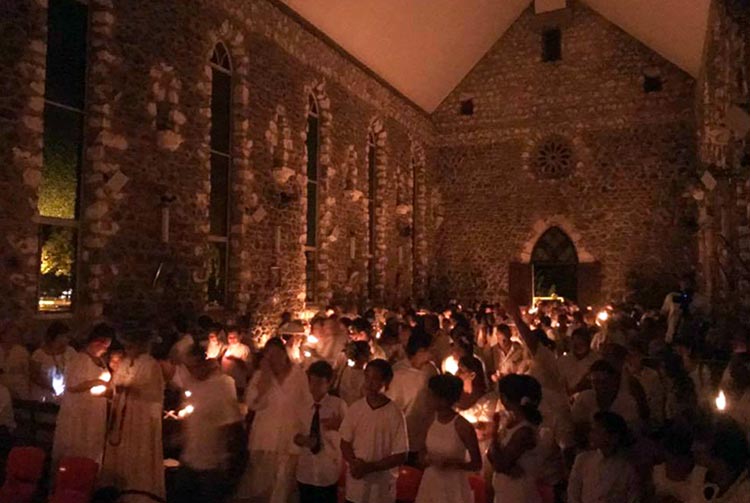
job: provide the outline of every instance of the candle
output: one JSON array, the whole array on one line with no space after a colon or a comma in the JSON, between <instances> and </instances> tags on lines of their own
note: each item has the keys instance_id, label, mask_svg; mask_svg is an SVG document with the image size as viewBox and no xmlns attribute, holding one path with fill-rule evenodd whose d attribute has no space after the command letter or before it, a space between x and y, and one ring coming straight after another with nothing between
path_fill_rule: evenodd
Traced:
<instances>
[{"instance_id":1,"label":"candle","mask_svg":"<svg viewBox=\"0 0 750 503\"><path fill-rule=\"evenodd\" d=\"M304 353L303 353L306 358L310 358L312 355L310 351L304 351Z\"/></svg>"},{"instance_id":2,"label":"candle","mask_svg":"<svg viewBox=\"0 0 750 503\"><path fill-rule=\"evenodd\" d=\"M59 396L63 394L65 389L64 377L61 375L55 375L52 379L52 387L54 391L55 396Z\"/></svg>"},{"instance_id":3,"label":"candle","mask_svg":"<svg viewBox=\"0 0 750 503\"><path fill-rule=\"evenodd\" d=\"M445 373L449 373L454 375L458 372L459 368L458 362L454 356L451 355L444 359L442 367Z\"/></svg>"},{"instance_id":4,"label":"candle","mask_svg":"<svg viewBox=\"0 0 750 503\"><path fill-rule=\"evenodd\" d=\"M110 382L111 378L111 374L109 372L105 371L101 373L99 377L99 380L106 382Z\"/></svg>"},{"instance_id":5,"label":"candle","mask_svg":"<svg viewBox=\"0 0 750 503\"><path fill-rule=\"evenodd\" d=\"M184 393L185 397L190 398L192 396L192 392L190 390L186 390Z\"/></svg>"},{"instance_id":6,"label":"candle","mask_svg":"<svg viewBox=\"0 0 750 503\"><path fill-rule=\"evenodd\" d=\"M319 341L319 340L316 336L311 334L307 336L307 343L313 345L318 343Z\"/></svg>"},{"instance_id":7,"label":"candle","mask_svg":"<svg viewBox=\"0 0 750 503\"><path fill-rule=\"evenodd\" d=\"M725 411L727 404L726 396L722 390L720 390L715 400L715 404L717 409L721 412Z\"/></svg>"},{"instance_id":8,"label":"candle","mask_svg":"<svg viewBox=\"0 0 750 503\"><path fill-rule=\"evenodd\" d=\"M609 314L606 310L602 310L597 314L597 318L598 322L605 322L609 319Z\"/></svg>"},{"instance_id":9,"label":"candle","mask_svg":"<svg viewBox=\"0 0 750 503\"><path fill-rule=\"evenodd\" d=\"M194 406L189 404L187 406L182 409L178 412L178 416L181 418L185 418L186 417L194 412Z\"/></svg>"},{"instance_id":10,"label":"candle","mask_svg":"<svg viewBox=\"0 0 750 503\"><path fill-rule=\"evenodd\" d=\"M355 365L355 361L351 359L348 359L347 363L348 367L354 367Z\"/></svg>"}]
</instances>

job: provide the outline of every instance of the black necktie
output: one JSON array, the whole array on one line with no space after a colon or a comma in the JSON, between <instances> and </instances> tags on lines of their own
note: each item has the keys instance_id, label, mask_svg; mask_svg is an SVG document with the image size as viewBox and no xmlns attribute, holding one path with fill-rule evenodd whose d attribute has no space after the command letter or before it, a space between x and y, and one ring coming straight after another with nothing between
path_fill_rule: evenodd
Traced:
<instances>
[{"instance_id":1,"label":"black necktie","mask_svg":"<svg viewBox=\"0 0 750 503\"><path fill-rule=\"evenodd\" d=\"M320 404L316 403L314 405L315 411L312 420L310 430L310 436L312 443L310 449L313 454L316 454L320 452L322 448L320 425Z\"/></svg>"}]
</instances>

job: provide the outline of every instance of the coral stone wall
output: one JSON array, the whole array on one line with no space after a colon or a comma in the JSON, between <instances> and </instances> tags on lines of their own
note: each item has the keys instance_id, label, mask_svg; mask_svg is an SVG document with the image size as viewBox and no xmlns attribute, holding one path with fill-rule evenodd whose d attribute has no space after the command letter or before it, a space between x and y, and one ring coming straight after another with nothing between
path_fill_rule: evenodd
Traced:
<instances>
[{"instance_id":1,"label":"coral stone wall","mask_svg":"<svg viewBox=\"0 0 750 503\"><path fill-rule=\"evenodd\" d=\"M538 19L529 8L432 115L438 130L437 210L445 216L437 233L432 282L437 297L446 294L463 298L495 298L500 288L508 288L508 262L527 262L535 241L548 226L558 225L574 240L580 261L601 263L602 298L623 294L632 286L648 284L656 300L670 284L672 273L687 268L693 258L688 215L680 198L694 161L693 79L586 7L575 2L571 21L562 27L562 61L543 63ZM663 90L646 94L643 89L644 70L657 68L663 80ZM474 115L460 115L461 101L472 97L474 102Z\"/></svg>"},{"instance_id":2,"label":"coral stone wall","mask_svg":"<svg viewBox=\"0 0 750 503\"><path fill-rule=\"evenodd\" d=\"M317 301L367 302L367 137L374 119L384 131L377 201L379 213L377 235L381 236L379 290L388 302L412 297L414 249L426 251L427 231L419 233L421 242L399 234L397 188L412 184L411 159L414 151L434 142L434 129L429 117L265 0L119 2L90 0L90 17L86 115L85 161L83 165L77 303L73 317L82 321L105 316L115 320L160 318L188 309L200 311L205 307L208 252L210 174L209 152L211 74L209 61L216 42L224 43L232 60L232 127L228 301L217 317L250 313L260 331L272 326L282 310L305 308L304 241L306 216L305 175L308 94L318 100L321 118ZM0 113L2 156L0 215L0 268L5 312L30 322L43 318L36 314L37 226L34 220L41 159L46 27L46 0L13 2L0 23L3 38L0 65L3 74ZM170 222L169 243L161 242L163 208L168 207ZM427 169L434 158L421 156L421 169ZM421 202L427 206L427 188L420 187ZM404 249L399 267L398 246Z\"/></svg>"}]
</instances>

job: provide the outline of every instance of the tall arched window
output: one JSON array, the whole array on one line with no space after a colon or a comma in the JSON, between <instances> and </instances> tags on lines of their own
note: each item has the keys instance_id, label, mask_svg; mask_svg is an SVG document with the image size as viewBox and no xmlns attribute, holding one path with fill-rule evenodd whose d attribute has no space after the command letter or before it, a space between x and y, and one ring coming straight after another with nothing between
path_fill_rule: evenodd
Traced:
<instances>
[{"instance_id":1,"label":"tall arched window","mask_svg":"<svg viewBox=\"0 0 750 503\"><path fill-rule=\"evenodd\" d=\"M80 195L80 175L83 147L88 17L88 5L74 0L50 0L48 8L46 71L44 114L42 178L38 194L40 261L38 288L38 307L40 311L63 311L71 309L75 294Z\"/></svg>"},{"instance_id":2,"label":"tall arched window","mask_svg":"<svg viewBox=\"0 0 750 503\"><path fill-rule=\"evenodd\" d=\"M368 162L368 224L369 242L368 257L368 290L370 299L374 298L376 294L375 288L376 274L375 266L376 246L376 197L377 193L376 166L377 142L374 134L371 130L368 135L367 164Z\"/></svg>"},{"instance_id":3,"label":"tall arched window","mask_svg":"<svg viewBox=\"0 0 750 503\"><path fill-rule=\"evenodd\" d=\"M306 172L307 178L307 209L305 255L306 261L306 300L311 303L317 300L317 259L318 251L317 247L318 233L318 199L319 177L319 143L320 139L319 116L318 104L311 94L308 99L307 134L306 138L307 160Z\"/></svg>"},{"instance_id":4,"label":"tall arched window","mask_svg":"<svg viewBox=\"0 0 750 503\"><path fill-rule=\"evenodd\" d=\"M212 77L211 101L210 154L210 204L209 208L210 228L208 240L210 247L208 302L212 305L225 305L228 278L231 172L232 161L231 154L231 95L232 69L230 57L225 46L219 42L214 49L210 62Z\"/></svg>"}]
</instances>

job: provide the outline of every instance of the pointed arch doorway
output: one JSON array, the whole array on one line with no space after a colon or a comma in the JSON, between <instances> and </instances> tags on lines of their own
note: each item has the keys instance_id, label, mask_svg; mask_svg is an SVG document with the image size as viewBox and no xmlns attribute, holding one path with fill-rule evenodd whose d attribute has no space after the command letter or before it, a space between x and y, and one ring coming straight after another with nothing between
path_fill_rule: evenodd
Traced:
<instances>
[{"instance_id":1,"label":"pointed arch doorway","mask_svg":"<svg viewBox=\"0 0 750 503\"><path fill-rule=\"evenodd\" d=\"M576 248L569 236L558 227L551 227L540 237L535 245L531 255L532 285L532 297L550 297L555 295L576 301L578 297L578 256Z\"/></svg>"}]
</instances>

